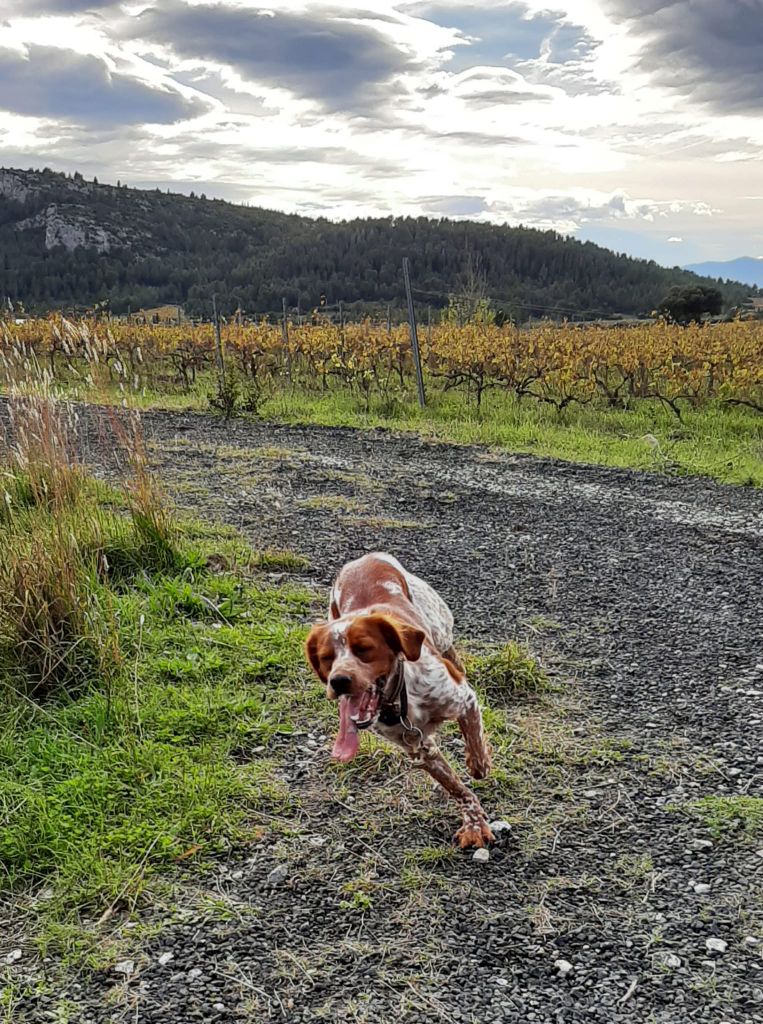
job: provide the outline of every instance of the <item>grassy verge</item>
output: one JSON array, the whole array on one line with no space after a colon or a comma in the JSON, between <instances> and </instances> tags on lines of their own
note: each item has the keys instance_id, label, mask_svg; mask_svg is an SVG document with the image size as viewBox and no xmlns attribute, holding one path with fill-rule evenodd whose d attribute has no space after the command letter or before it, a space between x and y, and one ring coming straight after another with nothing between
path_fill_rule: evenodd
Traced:
<instances>
[{"instance_id":1,"label":"grassy verge","mask_svg":"<svg viewBox=\"0 0 763 1024\"><path fill-rule=\"evenodd\" d=\"M322 397L296 392L277 395L262 405L262 415L286 422L385 428L418 433L433 440L493 446L514 452L546 456L570 461L685 475L705 475L729 483L763 486L763 417L752 411L732 410L716 405L685 411L682 422L658 403L646 402L629 411L596 407L571 407L560 414L548 407L495 393L486 396L480 413L459 395L430 394L427 410L421 411L412 400L374 401L368 413L359 399L341 391Z\"/></svg>"},{"instance_id":2,"label":"grassy verge","mask_svg":"<svg viewBox=\"0 0 763 1024\"><path fill-rule=\"evenodd\" d=\"M427 409L420 410L412 394L396 394L388 398L372 398L367 410L364 398L338 387L323 395L290 387L274 391L259 404L261 417L292 423L373 428L382 427L398 431L412 431L434 440L493 446L509 451L557 458L569 461L684 475L701 475L736 484L763 486L763 416L753 410L712 403L698 409L685 409L681 423L671 411L657 401L643 401L631 410L612 409L598 405L568 407L562 413L530 399L520 401L499 391L487 392L480 411L461 393L436 391L430 382ZM212 381L200 377L197 387L189 393L145 391L134 396L136 403L146 408L173 410L207 410ZM119 401L121 396L116 391L109 398Z\"/></svg>"},{"instance_id":3,"label":"grassy verge","mask_svg":"<svg viewBox=\"0 0 763 1024\"><path fill-rule=\"evenodd\" d=\"M257 574L261 568L299 569L303 563L285 553L253 553L230 532L176 523L136 476L122 494L99 485L74 465L59 463L59 480L40 472L41 459L5 463L0 498L0 905L11 907L16 936L71 952L86 952L80 920L101 921L150 897L165 867L203 858L254 837L264 816L284 812L292 798L274 772L273 750L280 734L291 732L312 691L301 686L303 623L314 595L297 585L267 586ZM90 950L98 946L97 930L89 933Z\"/></svg>"}]
</instances>

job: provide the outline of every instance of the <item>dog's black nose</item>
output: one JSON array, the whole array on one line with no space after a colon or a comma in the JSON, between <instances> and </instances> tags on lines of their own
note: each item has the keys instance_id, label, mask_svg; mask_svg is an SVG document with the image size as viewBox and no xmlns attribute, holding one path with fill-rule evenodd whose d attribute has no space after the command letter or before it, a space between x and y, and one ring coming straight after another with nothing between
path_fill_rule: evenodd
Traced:
<instances>
[{"instance_id":1,"label":"dog's black nose","mask_svg":"<svg viewBox=\"0 0 763 1024\"><path fill-rule=\"evenodd\" d=\"M339 696L346 694L350 691L352 683L351 677L344 675L335 675L329 681L331 686L335 693Z\"/></svg>"}]
</instances>

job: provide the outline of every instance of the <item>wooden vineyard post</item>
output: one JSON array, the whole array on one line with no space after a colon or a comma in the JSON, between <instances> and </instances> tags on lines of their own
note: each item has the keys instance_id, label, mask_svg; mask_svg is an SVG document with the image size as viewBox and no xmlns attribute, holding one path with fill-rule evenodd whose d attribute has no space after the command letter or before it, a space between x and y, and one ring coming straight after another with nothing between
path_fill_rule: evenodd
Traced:
<instances>
[{"instance_id":1,"label":"wooden vineyard post","mask_svg":"<svg viewBox=\"0 0 763 1024\"><path fill-rule=\"evenodd\" d=\"M403 258L403 271L406 290L411 343L416 374L419 406L423 409L426 403L423 376L414 309L410 280L408 256Z\"/></svg>"},{"instance_id":2,"label":"wooden vineyard post","mask_svg":"<svg viewBox=\"0 0 763 1024\"><path fill-rule=\"evenodd\" d=\"M220 380L220 388L222 394L224 392L226 383L224 352L222 342L220 325L216 301L216 294L212 296L213 313L213 318L216 349L216 359L218 372Z\"/></svg>"},{"instance_id":3,"label":"wooden vineyard post","mask_svg":"<svg viewBox=\"0 0 763 1024\"><path fill-rule=\"evenodd\" d=\"M282 297L282 335L287 368L287 377L290 384L292 383L292 373L291 356L289 348L289 335L286 296Z\"/></svg>"}]
</instances>

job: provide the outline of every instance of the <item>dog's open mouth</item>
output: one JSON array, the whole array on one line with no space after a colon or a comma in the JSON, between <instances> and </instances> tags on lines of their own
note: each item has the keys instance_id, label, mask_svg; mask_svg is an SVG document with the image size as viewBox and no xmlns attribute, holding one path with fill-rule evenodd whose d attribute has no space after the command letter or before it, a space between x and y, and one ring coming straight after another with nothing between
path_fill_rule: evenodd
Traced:
<instances>
[{"instance_id":1,"label":"dog's open mouth","mask_svg":"<svg viewBox=\"0 0 763 1024\"><path fill-rule=\"evenodd\" d=\"M335 759L346 763L353 759L358 752L360 740L359 731L372 726L379 712L380 693L376 687L358 696L345 695L340 698L339 707L340 715L339 732L333 747L332 755Z\"/></svg>"}]
</instances>

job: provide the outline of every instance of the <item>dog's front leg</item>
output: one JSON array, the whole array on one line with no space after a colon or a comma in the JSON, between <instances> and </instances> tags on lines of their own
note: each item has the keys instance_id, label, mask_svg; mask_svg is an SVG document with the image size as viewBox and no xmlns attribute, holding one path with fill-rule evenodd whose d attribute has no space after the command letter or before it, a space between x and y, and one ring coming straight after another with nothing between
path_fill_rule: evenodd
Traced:
<instances>
[{"instance_id":1,"label":"dog's front leg","mask_svg":"<svg viewBox=\"0 0 763 1024\"><path fill-rule=\"evenodd\" d=\"M423 743L417 753L412 755L414 765L427 771L458 803L461 809L463 823L456 836L462 848L473 847L483 848L487 842L493 841L494 837L489 827L486 816L476 795L463 784L446 760L433 740L429 737Z\"/></svg>"},{"instance_id":2,"label":"dog's front leg","mask_svg":"<svg viewBox=\"0 0 763 1024\"><path fill-rule=\"evenodd\" d=\"M466 690L463 711L458 717L458 724L464 741L466 766L469 773L474 779L484 779L488 774L492 766L492 759L490 746L484 731L481 712L476 695L472 689L463 684Z\"/></svg>"}]
</instances>

